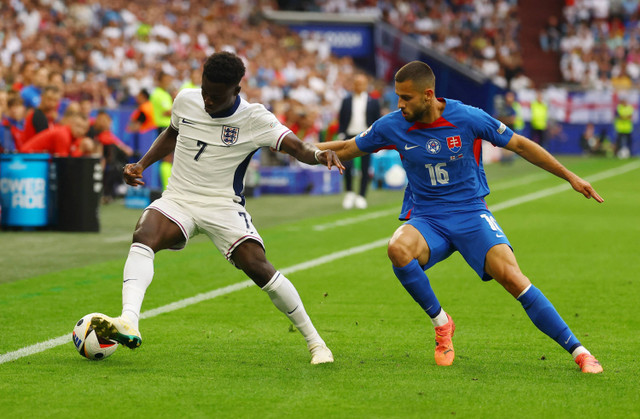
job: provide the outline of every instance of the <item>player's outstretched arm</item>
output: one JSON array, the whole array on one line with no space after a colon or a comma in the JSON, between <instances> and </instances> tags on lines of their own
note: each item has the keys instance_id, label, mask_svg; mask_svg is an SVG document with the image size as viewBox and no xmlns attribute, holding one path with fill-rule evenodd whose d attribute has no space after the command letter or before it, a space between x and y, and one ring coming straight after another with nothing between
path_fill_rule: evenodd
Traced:
<instances>
[{"instance_id":1,"label":"player's outstretched arm","mask_svg":"<svg viewBox=\"0 0 640 419\"><path fill-rule=\"evenodd\" d=\"M312 145L304 143L293 133L289 133L283 140L280 150L292 156L301 162L312 165L319 164L323 164L329 169L336 166L342 175L345 168L335 152L328 150L320 150Z\"/></svg>"},{"instance_id":2,"label":"player's outstretched arm","mask_svg":"<svg viewBox=\"0 0 640 419\"><path fill-rule=\"evenodd\" d=\"M143 171L152 164L168 155L175 150L178 132L169 125L156 139L145 155L136 163L129 164L125 165L123 172L123 176L126 183L132 186L144 185L144 182L141 180Z\"/></svg>"},{"instance_id":3,"label":"player's outstretched arm","mask_svg":"<svg viewBox=\"0 0 640 419\"><path fill-rule=\"evenodd\" d=\"M559 177L566 180L570 183L574 190L582 194L587 198L593 198L601 204L604 200L594 189L591 184L578 176L562 165L559 161L543 148L534 142L518 134L514 134L505 148L518 154L530 162Z\"/></svg>"},{"instance_id":4,"label":"player's outstretched arm","mask_svg":"<svg viewBox=\"0 0 640 419\"><path fill-rule=\"evenodd\" d=\"M368 154L368 153L362 151L358 148L356 142L354 138L348 140L332 141L314 144L320 149L323 150L331 150L337 153L339 159L343 161L347 161Z\"/></svg>"}]
</instances>

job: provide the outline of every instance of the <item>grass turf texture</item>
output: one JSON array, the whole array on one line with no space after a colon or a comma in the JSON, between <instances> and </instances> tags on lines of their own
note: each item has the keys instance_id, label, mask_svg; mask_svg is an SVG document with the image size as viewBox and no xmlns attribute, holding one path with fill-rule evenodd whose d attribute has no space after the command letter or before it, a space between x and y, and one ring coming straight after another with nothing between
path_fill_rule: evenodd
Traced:
<instances>
[{"instance_id":1,"label":"grass turf texture","mask_svg":"<svg viewBox=\"0 0 640 419\"><path fill-rule=\"evenodd\" d=\"M0 412L7 417L78 417L97 409L128 417L428 417L440 416L475 417L640 417L637 308L640 264L637 246L640 229L639 169L593 183L606 202L600 206L569 190L494 213L513 245L522 270L549 298L579 338L601 360L606 372L597 376L581 374L567 353L533 326L519 304L494 282L482 283L457 253L427 272L440 301L456 322L456 360L450 368L437 367L433 360L433 330L428 319L393 276L384 246L288 275L298 289L310 315L337 358L335 364L311 366L303 339L256 286L141 321L144 345L133 352L122 347L106 361L94 362L81 358L70 343L0 365ZM0 253L3 257L0 290L0 355L71 332L75 320L94 310L117 316L120 310L121 276L130 233L141 211L124 209L117 204L101 208L102 233L0 232ZM247 207L266 243L268 258L279 270L331 253L389 237L399 224L394 214L320 231L312 227L379 211L398 209L402 194L397 191L372 191L368 211L341 211L341 196L311 197L263 197L248 201ZM143 306L144 311L247 279L223 259L206 239L199 237L182 252L160 252L156 258L156 275ZM513 166L492 165L486 168L493 193L487 198L490 205L563 183L518 159ZM562 158L563 162L583 177L629 163L612 160ZM523 179L531 182L516 186Z\"/></svg>"}]
</instances>

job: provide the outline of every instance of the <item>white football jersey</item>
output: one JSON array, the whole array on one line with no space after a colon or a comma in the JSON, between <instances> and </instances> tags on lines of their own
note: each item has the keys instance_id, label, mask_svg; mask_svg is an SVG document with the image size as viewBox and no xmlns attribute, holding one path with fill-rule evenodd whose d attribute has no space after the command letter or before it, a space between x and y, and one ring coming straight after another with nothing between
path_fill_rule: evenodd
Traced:
<instances>
[{"instance_id":1,"label":"white football jersey","mask_svg":"<svg viewBox=\"0 0 640 419\"><path fill-rule=\"evenodd\" d=\"M279 150L284 137L291 131L279 122L276 117L261 104L251 104L239 97L228 116L213 119L204 109L204 103L200 89L183 89L177 96L173 104L171 119L171 126L179 132L176 145L172 170L164 196L185 201L208 202L222 198L231 199L244 205L243 189L246 171L252 156L259 148L267 146Z\"/></svg>"}]
</instances>

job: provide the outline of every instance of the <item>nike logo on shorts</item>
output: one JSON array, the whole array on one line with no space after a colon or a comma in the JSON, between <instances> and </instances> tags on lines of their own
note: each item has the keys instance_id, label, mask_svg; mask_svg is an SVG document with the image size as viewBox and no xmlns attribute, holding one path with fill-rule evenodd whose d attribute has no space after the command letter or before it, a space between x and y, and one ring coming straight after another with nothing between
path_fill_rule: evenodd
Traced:
<instances>
[{"instance_id":1,"label":"nike logo on shorts","mask_svg":"<svg viewBox=\"0 0 640 419\"><path fill-rule=\"evenodd\" d=\"M418 147L417 145L409 147L409 146L405 144L405 148L403 149L408 150Z\"/></svg>"}]
</instances>

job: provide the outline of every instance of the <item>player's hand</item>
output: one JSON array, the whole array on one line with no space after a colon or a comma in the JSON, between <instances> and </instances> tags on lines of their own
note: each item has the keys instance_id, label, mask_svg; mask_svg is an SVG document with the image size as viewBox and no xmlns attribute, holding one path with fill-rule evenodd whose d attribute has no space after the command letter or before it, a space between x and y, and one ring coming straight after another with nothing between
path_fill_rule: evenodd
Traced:
<instances>
[{"instance_id":1,"label":"player's hand","mask_svg":"<svg viewBox=\"0 0 640 419\"><path fill-rule=\"evenodd\" d=\"M316 158L320 164L326 165L329 170L334 166L338 168L341 175L345 169L344 165L342 163L335 152L327 149L328 150L322 150L316 153Z\"/></svg>"},{"instance_id":2,"label":"player's hand","mask_svg":"<svg viewBox=\"0 0 640 419\"><path fill-rule=\"evenodd\" d=\"M591 184L583 179L576 176L576 177L570 180L570 183L574 190L582 194L587 198L593 198L600 203L604 202L604 200L595 190L591 185Z\"/></svg>"},{"instance_id":3,"label":"player's hand","mask_svg":"<svg viewBox=\"0 0 640 419\"><path fill-rule=\"evenodd\" d=\"M123 171L123 177L125 181L128 185L134 186L143 186L145 183L141 179L144 168L136 162L132 164L125 164Z\"/></svg>"}]
</instances>

